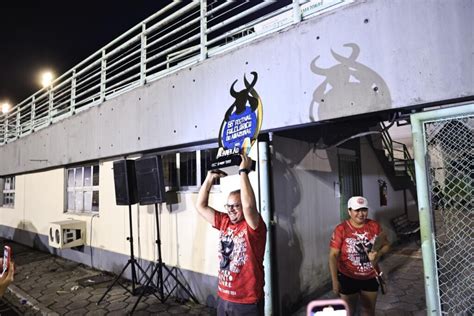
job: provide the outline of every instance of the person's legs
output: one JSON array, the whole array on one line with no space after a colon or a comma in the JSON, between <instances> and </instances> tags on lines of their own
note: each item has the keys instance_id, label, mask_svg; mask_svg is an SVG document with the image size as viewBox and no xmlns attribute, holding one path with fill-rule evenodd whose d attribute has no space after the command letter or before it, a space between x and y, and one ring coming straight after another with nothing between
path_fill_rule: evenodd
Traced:
<instances>
[{"instance_id":1,"label":"person's legs","mask_svg":"<svg viewBox=\"0 0 474 316\"><path fill-rule=\"evenodd\" d=\"M371 316L375 315L375 308L377 296L378 292L374 291L361 291L360 295L361 303L361 315L366 316Z\"/></svg>"},{"instance_id":2,"label":"person's legs","mask_svg":"<svg viewBox=\"0 0 474 316\"><path fill-rule=\"evenodd\" d=\"M253 304L242 304L231 302L218 298L217 311L217 316L264 316L264 299L258 302Z\"/></svg>"},{"instance_id":3,"label":"person's legs","mask_svg":"<svg viewBox=\"0 0 474 316\"><path fill-rule=\"evenodd\" d=\"M357 280L351 278L341 273L338 273L338 279L341 287L339 292L340 296L347 304L349 308L348 315L354 315L356 310L357 303L359 296L359 286Z\"/></svg>"},{"instance_id":4,"label":"person's legs","mask_svg":"<svg viewBox=\"0 0 474 316\"><path fill-rule=\"evenodd\" d=\"M341 299L343 299L347 304L349 308L348 315L354 316L353 315L355 314L357 303L359 297L359 293L355 293L355 294L346 295L344 294L340 294Z\"/></svg>"},{"instance_id":5,"label":"person's legs","mask_svg":"<svg viewBox=\"0 0 474 316\"><path fill-rule=\"evenodd\" d=\"M228 310L228 305L227 307L228 302L224 300L219 297L218 296L217 302L218 300L217 307L217 315L220 316L225 316L229 315Z\"/></svg>"}]
</instances>

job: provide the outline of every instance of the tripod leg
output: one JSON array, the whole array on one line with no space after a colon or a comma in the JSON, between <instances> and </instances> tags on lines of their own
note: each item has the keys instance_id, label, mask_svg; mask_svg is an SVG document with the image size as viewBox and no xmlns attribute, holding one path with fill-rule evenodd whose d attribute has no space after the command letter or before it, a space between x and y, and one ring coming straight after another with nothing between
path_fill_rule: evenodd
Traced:
<instances>
[{"instance_id":1,"label":"tripod leg","mask_svg":"<svg viewBox=\"0 0 474 316\"><path fill-rule=\"evenodd\" d=\"M145 286L144 290L140 293L140 295L136 301L130 312L132 314L136 308L140 301L144 295L146 291L146 290L150 285L152 283L153 277L158 271L159 266L156 266L153 271ZM164 302L163 300L163 296L160 292L160 297L156 297L163 303Z\"/></svg>"},{"instance_id":2,"label":"tripod leg","mask_svg":"<svg viewBox=\"0 0 474 316\"><path fill-rule=\"evenodd\" d=\"M120 273L114 280L112 284L108 287L106 291L103 295L99 300L97 303L97 306L103 300L106 295L111 289L119 280L122 275L128 266L131 262L130 259L127 264L124 267ZM123 287L120 283L119 284ZM128 292L128 289L127 290Z\"/></svg>"},{"instance_id":3,"label":"tripod leg","mask_svg":"<svg viewBox=\"0 0 474 316\"><path fill-rule=\"evenodd\" d=\"M172 272L164 263L163 266L168 273L167 279L170 276L174 279L177 284L177 286L180 286L185 292L194 302L198 304L199 303L197 299L195 297L190 291L190 290L186 288ZM169 294L171 294L170 292Z\"/></svg>"}]
</instances>

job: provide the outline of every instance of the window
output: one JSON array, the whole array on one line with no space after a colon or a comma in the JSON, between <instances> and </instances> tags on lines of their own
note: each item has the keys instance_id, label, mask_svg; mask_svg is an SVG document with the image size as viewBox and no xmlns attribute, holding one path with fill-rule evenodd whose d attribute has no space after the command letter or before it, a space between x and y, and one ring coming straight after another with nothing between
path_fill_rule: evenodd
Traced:
<instances>
[{"instance_id":1,"label":"window","mask_svg":"<svg viewBox=\"0 0 474 316\"><path fill-rule=\"evenodd\" d=\"M198 188L204 180L210 167L210 163L216 159L217 152L217 148L213 148L209 149L205 149L162 155L164 178L165 185L168 190L190 190Z\"/></svg>"},{"instance_id":2,"label":"window","mask_svg":"<svg viewBox=\"0 0 474 316\"><path fill-rule=\"evenodd\" d=\"M11 177L5 177L3 178L2 197L1 201L3 207L13 208L14 206L15 194L15 177L13 176Z\"/></svg>"},{"instance_id":3,"label":"window","mask_svg":"<svg viewBox=\"0 0 474 316\"><path fill-rule=\"evenodd\" d=\"M67 211L76 212L99 212L99 164L95 165L81 166L67 169Z\"/></svg>"}]
</instances>

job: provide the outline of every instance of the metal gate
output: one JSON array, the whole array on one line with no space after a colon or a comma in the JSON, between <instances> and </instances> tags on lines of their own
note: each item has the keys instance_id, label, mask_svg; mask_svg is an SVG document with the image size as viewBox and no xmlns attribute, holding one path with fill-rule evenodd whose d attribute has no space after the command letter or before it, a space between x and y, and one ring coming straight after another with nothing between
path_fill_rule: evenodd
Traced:
<instances>
[{"instance_id":1,"label":"metal gate","mask_svg":"<svg viewBox=\"0 0 474 316\"><path fill-rule=\"evenodd\" d=\"M411 120L413 132L418 197L427 307L428 314L441 315L474 315L474 207L473 198L474 176L474 104L455 107L412 115Z\"/></svg>"}]
</instances>

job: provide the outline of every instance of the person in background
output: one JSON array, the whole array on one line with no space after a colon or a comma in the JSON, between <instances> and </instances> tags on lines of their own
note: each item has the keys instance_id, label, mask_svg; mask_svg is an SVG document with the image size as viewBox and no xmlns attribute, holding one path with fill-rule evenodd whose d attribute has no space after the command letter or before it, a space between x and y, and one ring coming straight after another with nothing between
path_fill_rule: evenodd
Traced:
<instances>
[{"instance_id":1,"label":"person in background","mask_svg":"<svg viewBox=\"0 0 474 316\"><path fill-rule=\"evenodd\" d=\"M390 250L390 245L386 236L382 231L380 224L373 220L368 219L368 202L366 198L359 196L354 196L349 199L348 206L349 219L340 224L334 229L330 243L329 258L329 266L332 280L333 292L341 297L349 306L349 315L355 314L357 304L360 298L360 307L361 315L374 315L377 296L379 286L376 276L377 263L380 258ZM380 244L380 249L373 249L377 238L377 244Z\"/></svg>"},{"instance_id":2,"label":"person in background","mask_svg":"<svg viewBox=\"0 0 474 316\"><path fill-rule=\"evenodd\" d=\"M11 262L10 263L8 270L1 275L0 280L0 299L4 294L9 285L13 282L14 276L14 264L15 263ZM4 266L3 265L3 258L0 258L0 267Z\"/></svg>"},{"instance_id":3,"label":"person in background","mask_svg":"<svg viewBox=\"0 0 474 316\"><path fill-rule=\"evenodd\" d=\"M220 262L218 277L218 296L217 315L264 315L264 295L263 291L264 281L264 275L263 260L266 241L267 228L260 214L257 210L255 196L248 175L250 171L252 160L245 155L241 155L242 159L239 172L240 182L240 190L234 191L229 194L225 207L227 213L220 212L209 206L208 202L210 190L215 180L226 175L221 171L209 171L200 189L197 200L196 208L201 216L215 228L219 230L220 247L218 255Z\"/></svg>"}]
</instances>

